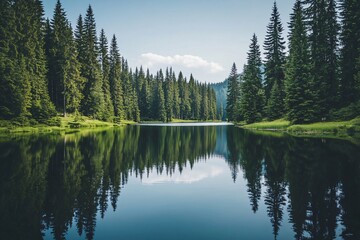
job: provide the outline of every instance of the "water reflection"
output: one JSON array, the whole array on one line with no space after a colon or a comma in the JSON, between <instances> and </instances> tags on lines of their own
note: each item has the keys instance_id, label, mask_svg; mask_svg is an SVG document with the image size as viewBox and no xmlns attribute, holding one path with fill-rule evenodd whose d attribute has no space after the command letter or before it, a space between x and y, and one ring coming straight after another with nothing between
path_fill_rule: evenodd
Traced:
<instances>
[{"instance_id":1,"label":"water reflection","mask_svg":"<svg viewBox=\"0 0 360 240\"><path fill-rule=\"evenodd\" d=\"M222 169L209 165L200 169L193 169L194 164L216 156L222 156L227 162L234 182L245 179L251 211L256 215L260 207L264 206L273 229L273 238L277 239L284 223L284 213L288 214L292 229L294 239L360 239L360 146L347 141L312 139L273 135L259 135L229 126L189 127L174 127L134 126L123 128L59 136L49 135L14 137L0 140L0 232L3 239L43 239L45 231L50 230L54 239L65 239L70 229L75 228L78 235L90 239L94 239L98 217L105 218L109 210L116 211L117 205L121 203L121 192L131 175L141 179L143 184L172 183L193 183L222 174Z\"/></svg>"}]
</instances>

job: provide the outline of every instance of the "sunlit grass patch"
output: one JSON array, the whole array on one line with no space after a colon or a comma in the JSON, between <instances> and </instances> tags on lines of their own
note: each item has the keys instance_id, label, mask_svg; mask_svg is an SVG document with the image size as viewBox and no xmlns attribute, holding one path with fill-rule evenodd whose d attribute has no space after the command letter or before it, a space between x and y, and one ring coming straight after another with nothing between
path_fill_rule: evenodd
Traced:
<instances>
[{"instance_id":1,"label":"sunlit grass patch","mask_svg":"<svg viewBox=\"0 0 360 240\"><path fill-rule=\"evenodd\" d=\"M290 126L290 122L286 120L282 119L278 119L278 120L271 121L267 121L250 124L245 125L243 126L244 128L253 129L261 129L266 130L264 129L270 130L285 129Z\"/></svg>"}]
</instances>

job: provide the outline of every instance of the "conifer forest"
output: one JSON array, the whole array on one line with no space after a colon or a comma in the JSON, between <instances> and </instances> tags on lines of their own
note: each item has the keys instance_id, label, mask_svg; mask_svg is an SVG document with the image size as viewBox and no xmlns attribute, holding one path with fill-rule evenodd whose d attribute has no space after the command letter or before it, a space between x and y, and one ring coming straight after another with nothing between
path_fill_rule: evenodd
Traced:
<instances>
[{"instance_id":1,"label":"conifer forest","mask_svg":"<svg viewBox=\"0 0 360 240\"><path fill-rule=\"evenodd\" d=\"M227 107L227 116L230 121L244 121L248 123L285 118L294 123L308 123L332 120L348 120L358 116L360 111L360 1L354 0L308 0L302 1L296 0L290 18L287 45L285 40L283 24L275 1L274 3L263 47L264 60L261 59L261 50L257 36L253 34L249 47L246 64L241 75L239 74L234 62L228 80Z\"/></svg>"},{"instance_id":2,"label":"conifer forest","mask_svg":"<svg viewBox=\"0 0 360 240\"><path fill-rule=\"evenodd\" d=\"M120 53L117 37L113 35L110 41L106 37L104 28L97 34L95 15L90 4L84 16L80 15L73 28L60 1L57 2L52 19L44 19L44 12L41 0L20 0L14 1L0 0L0 118L11 120L19 124L39 123L56 124L56 116L69 114L82 115L101 120L119 122L124 119L138 122L142 120L158 120L166 122L174 119L213 120L217 118L216 101L215 93L208 84L198 82L192 75L188 78L181 73L175 73L170 67L165 70L160 69L155 75L151 74L148 69L139 68L131 69L128 65L127 61Z\"/></svg>"}]
</instances>

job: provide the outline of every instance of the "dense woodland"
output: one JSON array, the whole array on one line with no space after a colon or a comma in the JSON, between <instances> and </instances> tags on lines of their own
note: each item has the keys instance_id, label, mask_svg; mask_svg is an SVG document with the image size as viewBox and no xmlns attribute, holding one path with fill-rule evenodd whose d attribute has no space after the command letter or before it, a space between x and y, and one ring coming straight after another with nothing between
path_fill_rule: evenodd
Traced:
<instances>
[{"instance_id":1,"label":"dense woodland","mask_svg":"<svg viewBox=\"0 0 360 240\"><path fill-rule=\"evenodd\" d=\"M96 119L119 122L124 119L137 121L144 120L153 120L170 121L174 118L189 119L214 120L216 116L216 100L215 93L209 85L200 83L191 75L188 80L181 72L177 75L171 68L164 71L160 70L154 75L141 67L132 71L125 58L120 55L116 36L114 34L109 44L104 29L97 35L95 18L91 6L88 7L85 17L79 17L74 31L59 0L57 3L52 20L44 19L44 12L41 0L0 0L0 119L9 119L19 124L40 123L55 124L59 121L53 118L60 114L65 115L70 113L77 116L84 115Z\"/></svg>"},{"instance_id":2,"label":"dense woodland","mask_svg":"<svg viewBox=\"0 0 360 240\"><path fill-rule=\"evenodd\" d=\"M237 73L237 69L234 62L229 78L226 109L228 120L233 121L243 121L251 123L263 120L273 120L285 117L293 123L306 123L330 120L347 120L360 115L360 0L297 0L294 5L289 24L288 46L284 39L283 28L277 6L275 1L273 8L264 43L264 52L265 60L262 61L259 43L256 34L252 38L248 53L247 62L241 76Z\"/></svg>"}]
</instances>

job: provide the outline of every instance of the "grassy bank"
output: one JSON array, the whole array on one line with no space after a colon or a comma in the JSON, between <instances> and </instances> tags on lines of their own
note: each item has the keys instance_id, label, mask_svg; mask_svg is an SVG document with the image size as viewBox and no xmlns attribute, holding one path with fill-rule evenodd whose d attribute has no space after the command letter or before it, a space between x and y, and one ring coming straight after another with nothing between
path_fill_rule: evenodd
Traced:
<instances>
[{"instance_id":1,"label":"grassy bank","mask_svg":"<svg viewBox=\"0 0 360 240\"><path fill-rule=\"evenodd\" d=\"M351 136L356 135L356 136L360 135L360 117L358 117L349 121L327 122L322 122L307 124L297 124L293 125L288 121L282 119L273 121L267 121L256 123L244 125L238 123L237 125L245 129L261 130L270 131L278 131L285 132L296 135L330 135L343 136L347 135Z\"/></svg>"},{"instance_id":2,"label":"grassy bank","mask_svg":"<svg viewBox=\"0 0 360 240\"><path fill-rule=\"evenodd\" d=\"M118 123L107 122L98 120L90 119L91 118L80 116L82 117L67 116L69 117L60 117L56 119L56 124L53 126L42 124L36 124L28 126L22 126L16 123L9 121L4 120L0 120L0 133L4 134L11 133L45 133L56 132L72 132L79 131L84 129L99 128L106 128L126 125L135 124L135 122L125 120Z\"/></svg>"}]
</instances>

